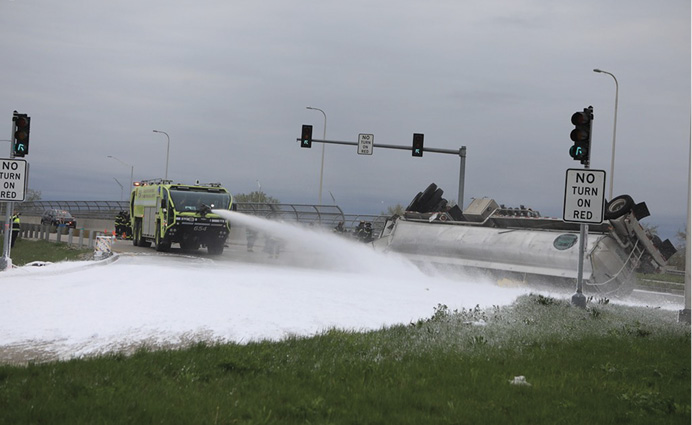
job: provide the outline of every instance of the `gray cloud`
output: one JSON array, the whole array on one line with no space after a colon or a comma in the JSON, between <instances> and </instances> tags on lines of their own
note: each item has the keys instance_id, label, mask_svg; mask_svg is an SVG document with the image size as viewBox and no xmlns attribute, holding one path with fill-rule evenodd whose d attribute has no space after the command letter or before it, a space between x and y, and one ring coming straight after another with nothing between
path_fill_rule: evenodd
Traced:
<instances>
[{"instance_id":1,"label":"gray cloud","mask_svg":"<svg viewBox=\"0 0 692 425\"><path fill-rule=\"evenodd\" d=\"M610 77L592 72L597 66L615 73L620 83L615 190L648 202L653 217L683 226L686 208L690 107L690 4L678 1L660 3L600 1L583 3L516 1L251 2L125 1L113 3L0 0L0 51L4 59L0 87L8 128L12 109L32 115L31 187L41 190L45 199L118 199L121 191L112 178L129 181L129 168L105 157L112 154L135 167L135 178L163 177L165 165L165 137L151 130L164 130L171 136L170 176L178 180L221 181L237 194L254 190L259 179L266 193L286 202L317 202L321 146L301 150L295 141L302 123L313 124L317 135L322 133L323 115L304 109L308 104L326 110L328 139L355 141L358 133L374 133L376 143L410 144L412 132L425 132L427 146L454 149L467 146L466 204L471 197L490 196L507 205L525 204L557 216L561 213L565 169L579 165L568 157L571 113L591 104L595 109L592 167L609 170L615 85ZM451 198L456 198L459 158L429 153L413 159L407 151L376 150L372 157L358 156L353 147L326 146L323 200L330 200L329 190L346 212L379 212L396 203L405 204L432 180L438 183Z\"/></svg>"}]
</instances>

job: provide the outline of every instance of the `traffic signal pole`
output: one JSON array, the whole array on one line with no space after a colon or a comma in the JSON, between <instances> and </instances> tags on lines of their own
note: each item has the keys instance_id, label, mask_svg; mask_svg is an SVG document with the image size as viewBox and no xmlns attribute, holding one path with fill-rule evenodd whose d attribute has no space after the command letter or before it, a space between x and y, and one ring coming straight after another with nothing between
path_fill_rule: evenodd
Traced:
<instances>
[{"instance_id":1,"label":"traffic signal pole","mask_svg":"<svg viewBox=\"0 0 692 425\"><path fill-rule=\"evenodd\" d=\"M575 160L580 161L586 171L590 168L590 155L592 136L593 106L589 107L575 113L571 116L571 122L575 127L570 134L570 138L574 143L569 152L570 156ZM578 269L576 291L571 299L571 303L577 307L586 308L586 298L583 293L583 276L584 260L588 239L588 224L581 221L580 225Z\"/></svg>"},{"instance_id":2,"label":"traffic signal pole","mask_svg":"<svg viewBox=\"0 0 692 425\"><path fill-rule=\"evenodd\" d=\"M427 147L422 148L424 152L459 155L460 159L459 183L458 194L458 198L457 202L460 208L463 210L463 202L465 178L465 170L466 150L466 146L461 146L458 150ZM323 140L311 138L310 142L329 144L358 146L357 142L331 140ZM373 148L394 149L411 151L411 145L402 145L380 144L373 143ZM302 138L297 138L296 141L302 142Z\"/></svg>"}]
</instances>

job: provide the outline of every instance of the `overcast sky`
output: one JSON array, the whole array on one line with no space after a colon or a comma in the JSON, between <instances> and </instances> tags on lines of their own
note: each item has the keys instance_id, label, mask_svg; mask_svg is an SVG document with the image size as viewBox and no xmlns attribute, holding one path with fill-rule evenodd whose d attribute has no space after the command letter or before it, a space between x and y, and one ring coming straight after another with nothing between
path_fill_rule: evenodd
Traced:
<instances>
[{"instance_id":1,"label":"overcast sky","mask_svg":"<svg viewBox=\"0 0 692 425\"><path fill-rule=\"evenodd\" d=\"M527 205L547 215L562 217L565 169L582 166L568 156L571 114L592 104L595 117L591 168L610 171L616 84L611 76L592 72L595 67L614 73L620 83L613 195L630 194L637 202L646 201L652 214L646 221L672 233L684 227L687 206L690 145L690 0L643 1L413 0L330 1L326 0L96 1L0 0L1 108L9 137L13 109L31 115L30 187L41 191L44 200L120 200L120 181L127 189L132 165L135 180L165 176L166 137L151 130L162 130L170 136L169 178L182 182L222 182L232 193L248 193L259 188L284 203L318 203L322 143L302 150L296 141L302 124L314 124L314 136L321 139L325 117L305 106L320 108L327 114L327 139L356 142L359 133L373 133L377 144L410 145L413 132L425 133L425 147L467 150L464 205L476 197L491 197L508 206ZM432 181L444 189L446 199L457 199L460 157L429 152L415 159L408 150L375 149L373 156L358 155L354 146L326 145L322 199L324 204L338 204L347 213L378 213L395 204L405 205Z\"/></svg>"}]
</instances>

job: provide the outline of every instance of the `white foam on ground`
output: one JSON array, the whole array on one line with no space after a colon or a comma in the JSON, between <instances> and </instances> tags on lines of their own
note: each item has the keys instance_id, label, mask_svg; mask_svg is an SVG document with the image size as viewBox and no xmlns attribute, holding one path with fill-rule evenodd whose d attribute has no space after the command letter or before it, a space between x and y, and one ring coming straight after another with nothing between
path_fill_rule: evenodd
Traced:
<instances>
[{"instance_id":1,"label":"white foam on ground","mask_svg":"<svg viewBox=\"0 0 692 425\"><path fill-rule=\"evenodd\" d=\"M269 266L207 259L203 257L142 255L127 256L102 267L85 267L85 263L55 263L27 270L17 269L3 274L0 280L0 349L38 347L61 358L100 353L140 344L175 344L192 339L244 342L265 339L278 340L290 335L313 335L330 328L365 330L414 321L431 316L438 304L446 304L450 309L510 304L527 289L501 288L483 283L426 276L401 257L374 252L372 247L334 235L252 217L243 217L244 222L283 240L296 258L310 258L300 267ZM236 213L227 213L237 222ZM305 264L315 264L317 268L307 268Z\"/></svg>"},{"instance_id":2,"label":"white foam on ground","mask_svg":"<svg viewBox=\"0 0 692 425\"><path fill-rule=\"evenodd\" d=\"M160 255L153 254L122 256L115 262L99 262L103 267L88 267L95 262L76 262L48 264L41 267L24 267L0 273L0 359L11 358L11 351L44 352L48 358L63 358L130 349L139 345L173 345L193 340L245 342L265 339L278 340L290 335L310 336L329 329L369 330L431 317L440 303L452 309L510 305L520 295L531 291L526 288L505 288L474 278L460 276L450 277L426 275L400 256L376 252L369 246L329 233L229 212L220 211L234 223L256 228L259 232L282 241L285 246L282 263L252 264L200 256Z\"/></svg>"}]
</instances>

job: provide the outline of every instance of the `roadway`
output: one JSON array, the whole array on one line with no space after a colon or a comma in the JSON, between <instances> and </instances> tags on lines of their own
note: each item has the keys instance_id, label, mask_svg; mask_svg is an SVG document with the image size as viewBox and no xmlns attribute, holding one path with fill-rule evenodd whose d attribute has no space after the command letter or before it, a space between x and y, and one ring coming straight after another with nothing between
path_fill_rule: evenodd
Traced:
<instances>
[{"instance_id":1,"label":"roadway","mask_svg":"<svg viewBox=\"0 0 692 425\"><path fill-rule=\"evenodd\" d=\"M244 227L236 226L232 232L221 255L208 255L206 248L201 248L195 251L184 251L175 243L168 252L157 252L154 247L135 247L131 240L116 239L112 245L112 252L123 255L154 255L199 258L207 258L215 261L234 262L272 266L289 266L326 269L331 266L313 258L304 252L305 246L297 248L291 244L283 244L277 253L269 253L265 248L265 237L258 237L252 250L248 250ZM684 296L664 290L658 290L654 287L649 289L641 288L636 288L627 300L645 305L656 306L684 305ZM54 232L50 236L53 241L57 238ZM67 242L67 236L63 235L62 241ZM73 238L73 243L77 243L77 238ZM319 256L319 251L314 252ZM349 261L345 257L343 261Z\"/></svg>"}]
</instances>

